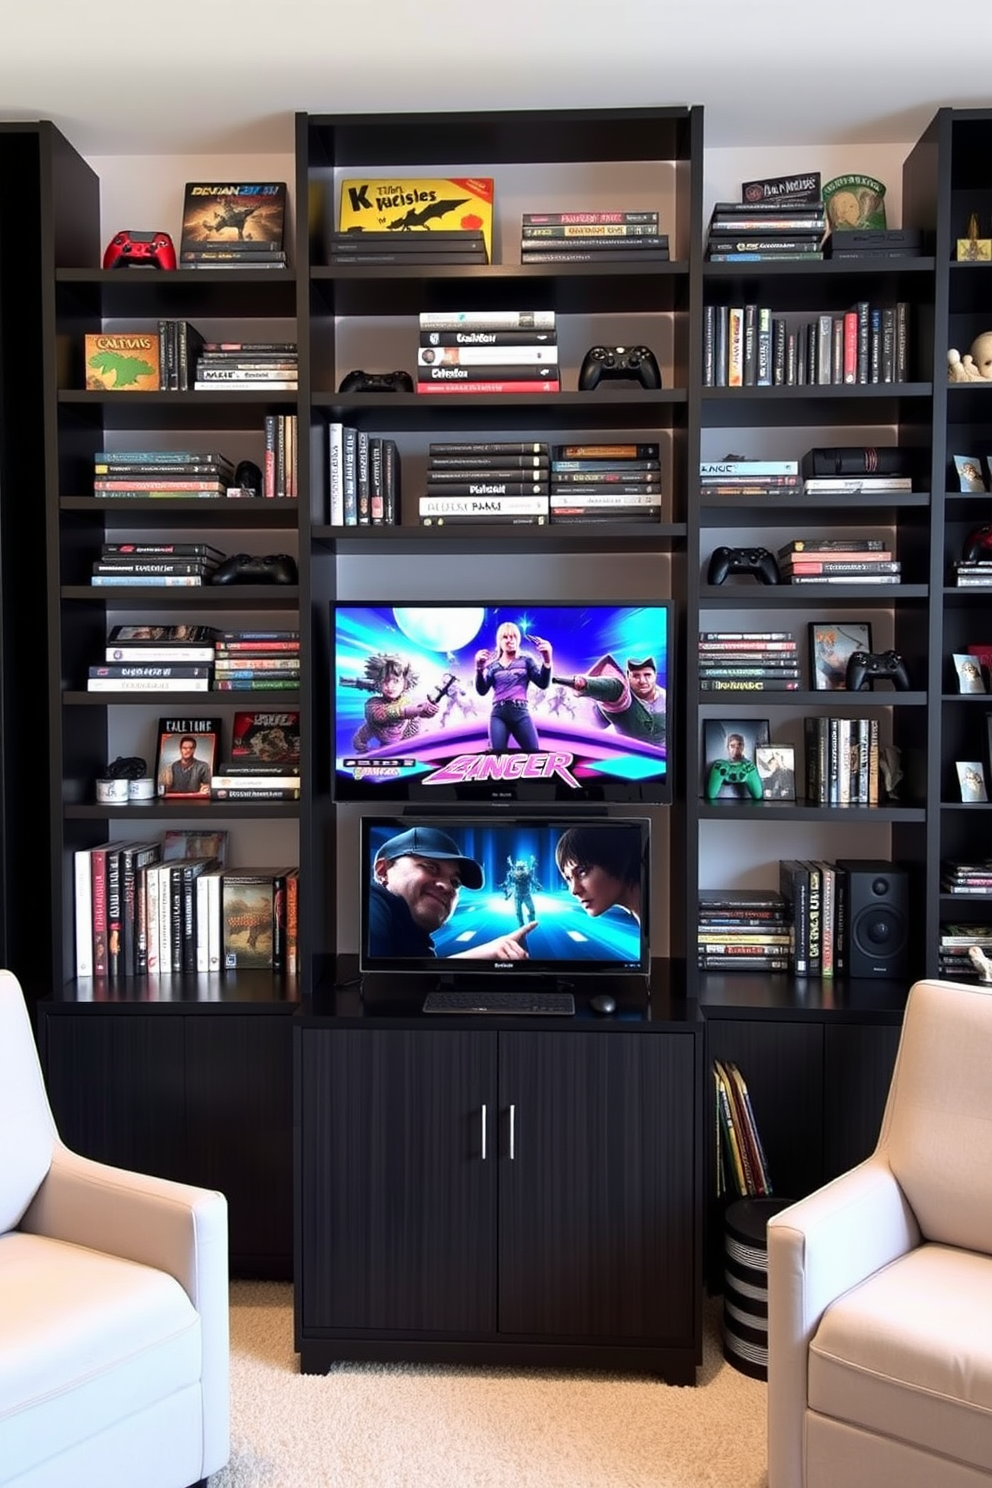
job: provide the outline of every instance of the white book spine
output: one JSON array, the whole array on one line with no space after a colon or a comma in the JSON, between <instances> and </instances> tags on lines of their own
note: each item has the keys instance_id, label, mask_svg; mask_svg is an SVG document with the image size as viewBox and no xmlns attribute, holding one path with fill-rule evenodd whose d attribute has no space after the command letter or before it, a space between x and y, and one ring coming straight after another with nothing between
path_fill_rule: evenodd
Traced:
<instances>
[{"instance_id":1,"label":"white book spine","mask_svg":"<svg viewBox=\"0 0 992 1488\"><path fill-rule=\"evenodd\" d=\"M160 868L156 865L150 865L145 876L145 891L146 901L145 912L147 969L149 975L158 975L161 969L159 949L160 944L158 920L159 900L158 886Z\"/></svg>"},{"instance_id":2,"label":"white book spine","mask_svg":"<svg viewBox=\"0 0 992 1488\"><path fill-rule=\"evenodd\" d=\"M329 478L330 500L329 516L331 525L344 525L344 480L343 457L343 424L339 422L331 422L328 427L329 445Z\"/></svg>"},{"instance_id":3,"label":"white book spine","mask_svg":"<svg viewBox=\"0 0 992 1488\"><path fill-rule=\"evenodd\" d=\"M223 874L219 871L206 874L208 889L208 970L212 972L221 970L221 934L222 930L221 911Z\"/></svg>"},{"instance_id":4,"label":"white book spine","mask_svg":"<svg viewBox=\"0 0 992 1488\"><path fill-rule=\"evenodd\" d=\"M75 956L77 977L93 977L92 898L92 884L90 850L78 850L75 854Z\"/></svg>"},{"instance_id":5,"label":"white book spine","mask_svg":"<svg viewBox=\"0 0 992 1488\"><path fill-rule=\"evenodd\" d=\"M205 874L200 874L196 880L196 969L198 973L209 971L209 951L208 947L209 933L208 929L209 913L208 880Z\"/></svg>"}]
</instances>

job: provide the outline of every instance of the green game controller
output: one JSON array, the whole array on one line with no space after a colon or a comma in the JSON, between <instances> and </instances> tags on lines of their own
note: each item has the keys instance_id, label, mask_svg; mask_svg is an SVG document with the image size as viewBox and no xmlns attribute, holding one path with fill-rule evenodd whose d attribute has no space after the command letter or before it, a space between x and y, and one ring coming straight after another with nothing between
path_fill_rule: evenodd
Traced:
<instances>
[{"instance_id":1,"label":"green game controller","mask_svg":"<svg viewBox=\"0 0 992 1488\"><path fill-rule=\"evenodd\" d=\"M743 785L753 799L761 799L763 792L762 782L754 764L748 760L737 761L719 760L713 763L708 776L705 793L707 800L712 801L716 799L723 784Z\"/></svg>"}]
</instances>

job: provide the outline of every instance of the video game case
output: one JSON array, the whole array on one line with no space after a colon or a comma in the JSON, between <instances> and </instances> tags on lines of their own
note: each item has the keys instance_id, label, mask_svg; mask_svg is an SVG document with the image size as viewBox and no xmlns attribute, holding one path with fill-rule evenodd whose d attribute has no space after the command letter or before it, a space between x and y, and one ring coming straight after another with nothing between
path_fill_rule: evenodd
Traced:
<instances>
[{"instance_id":1,"label":"video game case","mask_svg":"<svg viewBox=\"0 0 992 1488\"><path fill-rule=\"evenodd\" d=\"M501 526L524 525L546 525L548 521L547 514L520 514L512 515L489 513L481 513L471 514L460 513L441 516L420 516L420 525L427 526L484 525L488 523Z\"/></svg>"},{"instance_id":2,"label":"video game case","mask_svg":"<svg viewBox=\"0 0 992 1488\"><path fill-rule=\"evenodd\" d=\"M291 679L219 680L215 678L213 686L213 691L271 691L276 692L299 691L299 679Z\"/></svg>"},{"instance_id":3,"label":"video game case","mask_svg":"<svg viewBox=\"0 0 992 1488\"><path fill-rule=\"evenodd\" d=\"M548 471L544 469L543 476L539 469L509 468L494 468L488 469L483 466L469 466L455 470L438 471L429 466L425 480L426 490L440 492L452 487L459 487L467 482L472 483L492 481L524 485L529 489L538 487L546 491L548 487Z\"/></svg>"},{"instance_id":4,"label":"video game case","mask_svg":"<svg viewBox=\"0 0 992 1488\"><path fill-rule=\"evenodd\" d=\"M757 692L762 691L793 691L800 690L800 683L796 680L775 678L757 679L706 679L700 678L698 683L700 690L717 691Z\"/></svg>"},{"instance_id":5,"label":"video game case","mask_svg":"<svg viewBox=\"0 0 992 1488\"><path fill-rule=\"evenodd\" d=\"M431 456L427 469L428 478L434 479L467 477L471 479L475 471L484 477L493 471L497 476L514 471L547 473L551 467L547 454L505 454L501 455L451 456Z\"/></svg>"},{"instance_id":6,"label":"video game case","mask_svg":"<svg viewBox=\"0 0 992 1488\"><path fill-rule=\"evenodd\" d=\"M556 380L540 381L536 380L504 381L419 382L416 388L417 394L430 395L469 395L507 394L516 395L541 394L553 394L561 391L560 382Z\"/></svg>"},{"instance_id":7,"label":"video game case","mask_svg":"<svg viewBox=\"0 0 992 1488\"><path fill-rule=\"evenodd\" d=\"M584 499L592 501L598 498L609 500L629 496L648 496L658 501L661 495L661 486L657 480L599 482L579 485L564 484L552 479L550 486L550 496L560 497L569 502L581 503Z\"/></svg>"},{"instance_id":8,"label":"video game case","mask_svg":"<svg viewBox=\"0 0 992 1488\"><path fill-rule=\"evenodd\" d=\"M549 444L541 442L529 442L497 441L495 442L478 442L430 443L428 447L429 456L448 456L469 457L478 456L525 455L548 456Z\"/></svg>"},{"instance_id":9,"label":"video game case","mask_svg":"<svg viewBox=\"0 0 992 1488\"><path fill-rule=\"evenodd\" d=\"M558 365L558 348L556 344L524 343L511 348L488 346L473 346L442 349L422 344L418 350L418 368L425 369L456 367L524 367L536 364ZM425 372L421 370L417 375L424 376Z\"/></svg>"},{"instance_id":10,"label":"video game case","mask_svg":"<svg viewBox=\"0 0 992 1488\"><path fill-rule=\"evenodd\" d=\"M624 249L612 248L608 249L567 250L548 252L544 251L538 252L525 248L521 254L521 264L573 262L596 263L628 262L638 260L652 262L669 261L669 250L660 248Z\"/></svg>"},{"instance_id":11,"label":"video game case","mask_svg":"<svg viewBox=\"0 0 992 1488\"><path fill-rule=\"evenodd\" d=\"M421 328L419 345L444 348L503 347L517 347L538 345L548 347L557 345L557 332L553 329L528 329L425 330Z\"/></svg>"},{"instance_id":12,"label":"video game case","mask_svg":"<svg viewBox=\"0 0 992 1488\"><path fill-rule=\"evenodd\" d=\"M423 311L419 313L419 325L421 330L448 330L531 329L556 330L556 310L516 311L491 310L487 311Z\"/></svg>"},{"instance_id":13,"label":"video game case","mask_svg":"<svg viewBox=\"0 0 992 1488\"><path fill-rule=\"evenodd\" d=\"M645 459L659 460L660 456L660 444L650 442L641 444L633 443L599 444L595 443L552 445L552 460L570 460L575 459L590 460Z\"/></svg>"},{"instance_id":14,"label":"video game case","mask_svg":"<svg viewBox=\"0 0 992 1488\"><path fill-rule=\"evenodd\" d=\"M606 489L574 488L564 492L551 489L549 500L552 509L567 507L579 509L592 509L614 507L660 506L662 491L657 487L619 485Z\"/></svg>"},{"instance_id":15,"label":"video game case","mask_svg":"<svg viewBox=\"0 0 992 1488\"><path fill-rule=\"evenodd\" d=\"M660 506L583 507L559 507L551 510L550 519L553 524L560 524L584 522L657 522L661 520L662 511Z\"/></svg>"},{"instance_id":16,"label":"video game case","mask_svg":"<svg viewBox=\"0 0 992 1488\"><path fill-rule=\"evenodd\" d=\"M521 239L526 242L537 241L568 242L573 241L630 240L634 241L659 239L667 247L669 240L668 234L659 234L657 220L645 223L611 223L522 224Z\"/></svg>"},{"instance_id":17,"label":"video game case","mask_svg":"<svg viewBox=\"0 0 992 1488\"><path fill-rule=\"evenodd\" d=\"M418 515L423 516L437 516L480 513L492 515L540 515L548 513L549 505L546 493L526 495L509 493L504 495L483 493L447 494L440 496L423 496L418 499Z\"/></svg>"},{"instance_id":18,"label":"video game case","mask_svg":"<svg viewBox=\"0 0 992 1488\"><path fill-rule=\"evenodd\" d=\"M563 251L615 252L620 251L640 252L650 249L663 249L667 253L669 249L668 234L644 234L623 236L613 233L606 235L530 236L525 229L521 241L521 251L528 253L553 253Z\"/></svg>"},{"instance_id":19,"label":"video game case","mask_svg":"<svg viewBox=\"0 0 992 1488\"><path fill-rule=\"evenodd\" d=\"M554 226L616 224L656 224L659 220L659 213L655 210L635 210L605 211L577 211L534 213L523 213L521 219L523 226L536 226L549 225Z\"/></svg>"},{"instance_id":20,"label":"video game case","mask_svg":"<svg viewBox=\"0 0 992 1488\"><path fill-rule=\"evenodd\" d=\"M417 365L418 391L435 385L462 382L511 381L541 381L558 382L560 376L558 363L553 361L535 364L520 362L512 362L470 365L463 364Z\"/></svg>"},{"instance_id":21,"label":"video game case","mask_svg":"<svg viewBox=\"0 0 992 1488\"><path fill-rule=\"evenodd\" d=\"M423 252L413 252L378 250L366 253L335 250L331 256L331 265L394 266L419 265L485 265L489 261L484 248L461 251L453 251L442 248L432 250L426 245Z\"/></svg>"}]
</instances>

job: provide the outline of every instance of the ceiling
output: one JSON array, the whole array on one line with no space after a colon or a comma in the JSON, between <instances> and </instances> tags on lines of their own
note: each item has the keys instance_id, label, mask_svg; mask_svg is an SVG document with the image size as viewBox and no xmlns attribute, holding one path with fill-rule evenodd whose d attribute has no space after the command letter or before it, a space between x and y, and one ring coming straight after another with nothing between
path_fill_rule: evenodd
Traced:
<instances>
[{"instance_id":1,"label":"ceiling","mask_svg":"<svg viewBox=\"0 0 992 1488\"><path fill-rule=\"evenodd\" d=\"M293 112L375 112L702 103L707 146L913 141L938 106L992 106L992 2L955 0L949 8L918 0L751 0L747 3L701 0L499 0L487 5L455 0L180 0L80 4L79 0L0 1L0 119L52 119L85 156L293 150Z\"/></svg>"}]
</instances>

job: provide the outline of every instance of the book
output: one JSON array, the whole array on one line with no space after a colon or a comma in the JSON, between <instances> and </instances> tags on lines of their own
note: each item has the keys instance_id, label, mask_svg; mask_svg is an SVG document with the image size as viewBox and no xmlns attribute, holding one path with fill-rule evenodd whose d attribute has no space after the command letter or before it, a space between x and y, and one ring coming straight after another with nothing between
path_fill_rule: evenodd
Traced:
<instances>
[{"instance_id":1,"label":"book","mask_svg":"<svg viewBox=\"0 0 992 1488\"><path fill-rule=\"evenodd\" d=\"M84 349L85 385L89 391L143 392L160 390L159 339L158 332L85 333Z\"/></svg>"},{"instance_id":2,"label":"book","mask_svg":"<svg viewBox=\"0 0 992 1488\"><path fill-rule=\"evenodd\" d=\"M209 250L281 253L283 249L287 198L286 184L282 182L242 183L222 182L189 182L185 185L180 244L180 260L185 266Z\"/></svg>"},{"instance_id":3,"label":"book","mask_svg":"<svg viewBox=\"0 0 992 1488\"><path fill-rule=\"evenodd\" d=\"M520 395L535 394L554 394L561 390L559 380L506 380L499 381L488 380L448 382L417 382L416 393L429 395L460 394L466 395L507 394Z\"/></svg>"},{"instance_id":4,"label":"book","mask_svg":"<svg viewBox=\"0 0 992 1488\"><path fill-rule=\"evenodd\" d=\"M286 868L225 870L221 890L223 937L223 969L272 967L273 953L273 914L276 878L286 873Z\"/></svg>"},{"instance_id":5,"label":"book","mask_svg":"<svg viewBox=\"0 0 992 1488\"><path fill-rule=\"evenodd\" d=\"M420 311L419 316L420 331L443 330L535 329L542 330L556 330L556 310L488 310L484 311Z\"/></svg>"},{"instance_id":6,"label":"book","mask_svg":"<svg viewBox=\"0 0 992 1488\"><path fill-rule=\"evenodd\" d=\"M522 213L522 227L569 225L636 224L658 224L660 214L655 210L625 210L619 211L601 210L599 211L575 211L532 213Z\"/></svg>"},{"instance_id":7,"label":"book","mask_svg":"<svg viewBox=\"0 0 992 1488\"><path fill-rule=\"evenodd\" d=\"M221 725L219 718L172 717L159 718L156 769L157 792L161 799L199 799L210 801L210 778L214 771Z\"/></svg>"},{"instance_id":8,"label":"book","mask_svg":"<svg viewBox=\"0 0 992 1488\"><path fill-rule=\"evenodd\" d=\"M343 178L340 188L338 231L359 236L365 231L425 233L436 230L482 230L488 259L492 258L494 181L487 177L374 179Z\"/></svg>"},{"instance_id":9,"label":"book","mask_svg":"<svg viewBox=\"0 0 992 1488\"><path fill-rule=\"evenodd\" d=\"M74 919L75 941L75 971L77 978L91 977L94 972L93 876L90 849L77 849L74 853Z\"/></svg>"}]
</instances>

